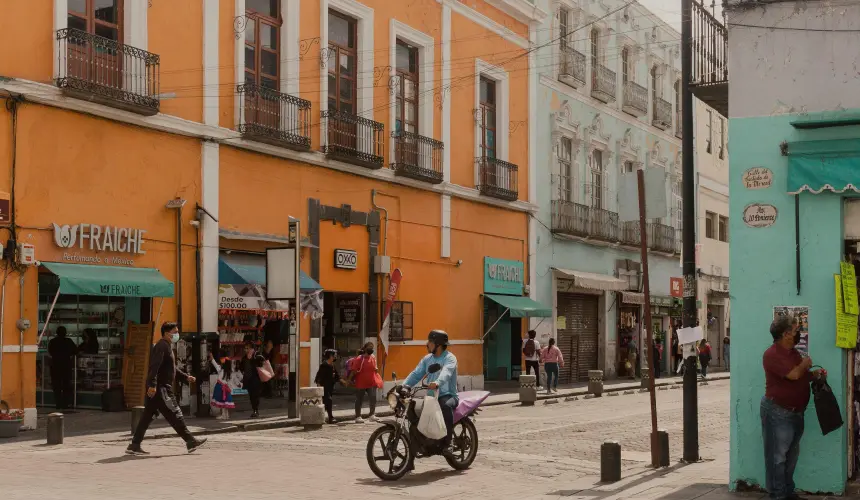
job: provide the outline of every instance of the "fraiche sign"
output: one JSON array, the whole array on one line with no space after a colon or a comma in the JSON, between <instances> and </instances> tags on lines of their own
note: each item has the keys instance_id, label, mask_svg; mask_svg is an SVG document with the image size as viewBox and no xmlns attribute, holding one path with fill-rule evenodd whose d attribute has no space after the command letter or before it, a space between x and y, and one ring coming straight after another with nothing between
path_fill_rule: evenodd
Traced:
<instances>
[{"instance_id":1,"label":"fraiche sign","mask_svg":"<svg viewBox=\"0 0 860 500\"><path fill-rule=\"evenodd\" d=\"M124 253L142 255L147 252L143 250L145 230L110 226L102 226L94 224L59 225L54 222L53 226L55 243L59 248L78 249L86 249L96 251Z\"/></svg>"}]
</instances>

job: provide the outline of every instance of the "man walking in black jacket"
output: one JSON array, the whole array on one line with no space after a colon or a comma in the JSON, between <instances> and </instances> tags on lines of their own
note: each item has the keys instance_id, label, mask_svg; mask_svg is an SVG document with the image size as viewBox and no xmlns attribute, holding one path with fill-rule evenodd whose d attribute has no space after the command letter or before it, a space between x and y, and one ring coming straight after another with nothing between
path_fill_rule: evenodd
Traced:
<instances>
[{"instance_id":1,"label":"man walking in black jacket","mask_svg":"<svg viewBox=\"0 0 860 500\"><path fill-rule=\"evenodd\" d=\"M188 452L193 452L203 446L207 439L196 439L190 434L184 421L182 413L172 389L174 379L178 376L181 380L190 384L196 381L195 377L188 375L177 368L171 345L179 340L179 330L176 323L166 322L161 327L162 338L154 345L152 349L147 380L147 398L143 414L133 437L132 443L127 447L126 454L133 455L149 455L141 447L141 443L147 430L153 419L156 411L163 415L179 436L185 440Z\"/></svg>"}]
</instances>

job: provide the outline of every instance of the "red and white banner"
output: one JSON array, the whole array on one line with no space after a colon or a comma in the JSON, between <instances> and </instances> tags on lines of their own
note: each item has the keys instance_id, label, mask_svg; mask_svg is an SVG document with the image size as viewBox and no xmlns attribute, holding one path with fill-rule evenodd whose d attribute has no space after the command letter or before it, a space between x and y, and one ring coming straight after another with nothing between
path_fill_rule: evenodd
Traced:
<instances>
[{"instance_id":1,"label":"red and white banner","mask_svg":"<svg viewBox=\"0 0 860 500\"><path fill-rule=\"evenodd\" d=\"M400 269L396 269L390 274L389 284L384 313L382 327L379 335L379 339L383 346L387 355L389 351L390 317L390 313L402 279L402 273Z\"/></svg>"}]
</instances>

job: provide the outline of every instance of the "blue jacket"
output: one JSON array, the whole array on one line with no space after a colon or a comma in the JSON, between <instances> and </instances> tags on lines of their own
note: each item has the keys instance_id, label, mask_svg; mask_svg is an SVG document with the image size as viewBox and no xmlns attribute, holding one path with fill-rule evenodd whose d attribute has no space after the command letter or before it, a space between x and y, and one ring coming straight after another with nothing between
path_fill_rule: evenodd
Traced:
<instances>
[{"instance_id":1,"label":"blue jacket","mask_svg":"<svg viewBox=\"0 0 860 500\"><path fill-rule=\"evenodd\" d=\"M441 370L433 374L429 374L425 383L428 384L435 382L439 385L438 396L451 396L457 399L457 361L456 356L446 350L440 356L436 356L429 354L420 361L416 368L407 378L404 383L407 386L413 387L418 384L421 380L428 372L430 365L437 363L443 366Z\"/></svg>"}]
</instances>

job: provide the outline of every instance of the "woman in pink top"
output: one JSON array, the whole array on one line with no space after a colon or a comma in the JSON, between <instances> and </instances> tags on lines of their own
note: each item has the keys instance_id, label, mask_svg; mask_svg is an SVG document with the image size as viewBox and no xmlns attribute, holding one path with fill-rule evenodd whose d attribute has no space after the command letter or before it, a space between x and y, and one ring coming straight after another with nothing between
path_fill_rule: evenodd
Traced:
<instances>
[{"instance_id":1,"label":"woman in pink top","mask_svg":"<svg viewBox=\"0 0 860 500\"><path fill-rule=\"evenodd\" d=\"M563 356L560 350L557 346L554 338L550 338L548 346L541 350L541 360L544 364L547 377L547 393L554 392L558 392L557 388L559 375L559 368L564 366L564 361Z\"/></svg>"}]
</instances>

